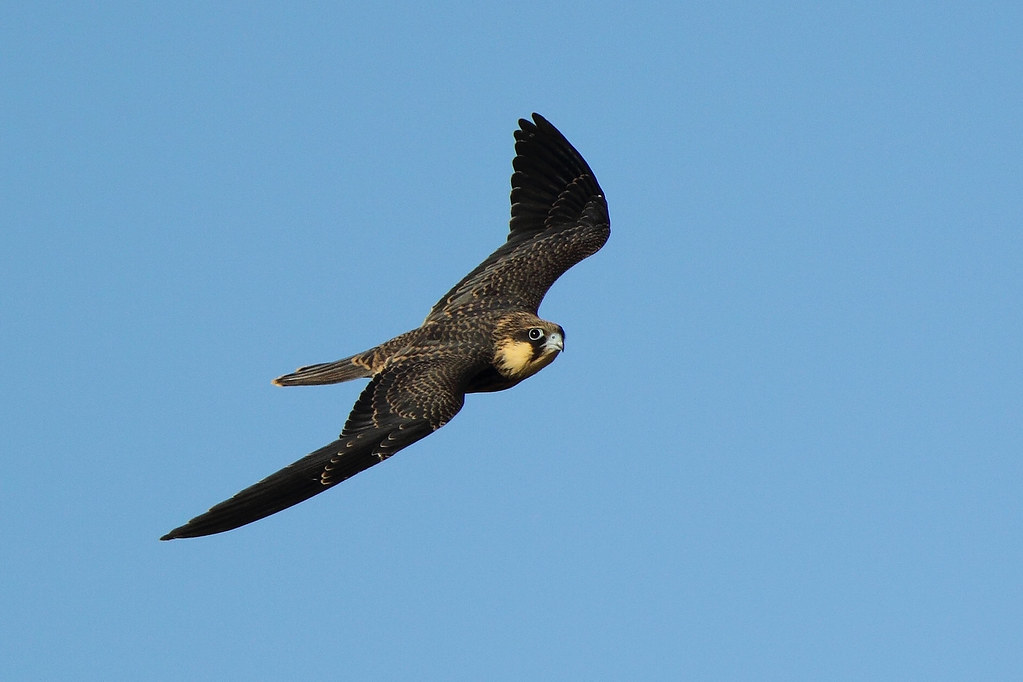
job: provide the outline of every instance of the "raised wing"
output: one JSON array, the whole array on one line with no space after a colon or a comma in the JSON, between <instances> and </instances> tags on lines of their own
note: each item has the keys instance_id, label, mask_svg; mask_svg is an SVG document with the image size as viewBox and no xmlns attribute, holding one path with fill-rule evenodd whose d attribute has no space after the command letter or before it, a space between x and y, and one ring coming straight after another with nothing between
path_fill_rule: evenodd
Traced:
<instances>
[{"instance_id":1,"label":"raised wing","mask_svg":"<svg viewBox=\"0 0 1023 682\"><path fill-rule=\"evenodd\" d=\"M371 467L444 425L463 405L466 363L452 357L400 361L380 372L367 386L356 403L338 440L327 445L262 480L163 536L161 540L203 536L230 530L263 518L301 502Z\"/></svg>"},{"instance_id":2,"label":"raised wing","mask_svg":"<svg viewBox=\"0 0 1023 682\"><path fill-rule=\"evenodd\" d=\"M467 305L480 309L522 309L535 314L543 297L556 279L572 266L601 248L610 234L607 206L603 193L587 163L558 130L540 115L533 113L534 123L521 119L515 135L516 156L513 162L510 233L506 242L448 292L432 309L427 320Z\"/></svg>"}]
</instances>

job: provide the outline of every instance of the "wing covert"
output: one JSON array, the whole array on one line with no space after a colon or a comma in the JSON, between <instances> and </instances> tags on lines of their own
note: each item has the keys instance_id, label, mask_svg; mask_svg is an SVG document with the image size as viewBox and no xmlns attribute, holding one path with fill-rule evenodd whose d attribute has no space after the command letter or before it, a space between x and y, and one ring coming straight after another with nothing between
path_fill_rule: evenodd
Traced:
<instances>
[{"instance_id":1,"label":"wing covert","mask_svg":"<svg viewBox=\"0 0 1023 682\"><path fill-rule=\"evenodd\" d=\"M534 113L532 122L521 119L515 135L516 156L513 161L510 231L506 242L450 290L432 309L427 321L468 303L480 308L498 308L521 309L536 313L542 298L556 279L568 269L601 248L611 233L606 201L593 173L583 158L559 131L543 117Z\"/></svg>"}]
</instances>

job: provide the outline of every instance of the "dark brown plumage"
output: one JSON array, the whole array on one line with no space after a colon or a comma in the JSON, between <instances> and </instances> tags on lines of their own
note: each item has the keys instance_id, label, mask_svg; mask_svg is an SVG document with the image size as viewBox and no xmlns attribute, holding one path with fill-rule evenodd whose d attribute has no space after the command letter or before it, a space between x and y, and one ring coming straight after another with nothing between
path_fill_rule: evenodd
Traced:
<instances>
[{"instance_id":1,"label":"dark brown plumage","mask_svg":"<svg viewBox=\"0 0 1023 682\"><path fill-rule=\"evenodd\" d=\"M434 304L422 326L357 355L333 362L304 367L274 380L280 386L328 384L359 378L372 378L356 402L339 438L239 493L163 536L162 540L202 536L230 530L290 507L380 462L446 424L460 410L466 393L506 390L548 365L564 347L564 331L559 325L537 318L538 307L548 289L564 271L601 248L610 232L606 200L586 162L556 128L536 113L532 121L520 120L515 136L516 157L513 162L510 232L506 242Z\"/></svg>"}]
</instances>

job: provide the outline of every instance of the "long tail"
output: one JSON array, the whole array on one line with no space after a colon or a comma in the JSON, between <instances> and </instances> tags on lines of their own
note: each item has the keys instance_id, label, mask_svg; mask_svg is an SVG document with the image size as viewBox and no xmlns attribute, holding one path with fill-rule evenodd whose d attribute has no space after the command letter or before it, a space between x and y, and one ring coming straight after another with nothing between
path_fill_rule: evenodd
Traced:
<instances>
[{"instance_id":1,"label":"long tail","mask_svg":"<svg viewBox=\"0 0 1023 682\"><path fill-rule=\"evenodd\" d=\"M316 364L299 368L293 372L274 379L272 383L281 386L308 385L319 385L336 383L359 378L367 378L373 376L370 368L365 362L365 353L333 362Z\"/></svg>"}]
</instances>

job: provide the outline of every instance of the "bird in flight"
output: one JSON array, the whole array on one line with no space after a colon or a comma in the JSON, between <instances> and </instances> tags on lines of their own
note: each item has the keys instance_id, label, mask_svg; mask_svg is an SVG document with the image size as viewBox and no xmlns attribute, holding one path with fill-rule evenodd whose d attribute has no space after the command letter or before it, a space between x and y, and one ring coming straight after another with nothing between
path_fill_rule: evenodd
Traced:
<instances>
[{"instance_id":1,"label":"bird in flight","mask_svg":"<svg viewBox=\"0 0 1023 682\"><path fill-rule=\"evenodd\" d=\"M522 119L514 134L516 155L513 161L510 232L505 243L468 274L433 306L422 325L368 350L337 361L307 366L273 380L279 386L322 385L369 377L338 439L249 487L163 536L161 540L204 536L234 529L295 505L371 467L448 423L462 407L466 393L500 391L511 387L549 365L564 348L565 333L560 325L538 318L538 307L553 282L572 266L599 250L610 236L610 223L605 197L587 163L559 131L543 117L534 113L532 122Z\"/></svg>"}]
</instances>

